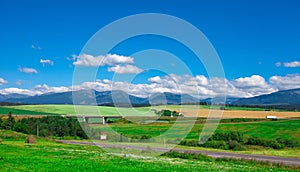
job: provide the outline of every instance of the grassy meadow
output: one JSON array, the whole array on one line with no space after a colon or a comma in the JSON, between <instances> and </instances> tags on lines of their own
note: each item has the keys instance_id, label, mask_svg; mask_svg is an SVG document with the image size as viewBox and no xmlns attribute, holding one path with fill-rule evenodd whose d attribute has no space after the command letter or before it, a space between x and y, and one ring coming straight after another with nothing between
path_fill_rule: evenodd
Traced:
<instances>
[{"instance_id":1,"label":"grassy meadow","mask_svg":"<svg viewBox=\"0 0 300 172\"><path fill-rule=\"evenodd\" d=\"M183 113L187 117L194 117L196 116L206 118L210 112L219 111L220 106L211 106L203 105L205 106L189 105L174 105L145 107L141 107L129 108L101 106L69 105L20 105L16 106L0 106L0 115L6 115L11 111L13 114L18 115L73 115L77 114L92 115L98 114L103 115L111 115L134 116L154 116L156 115L153 110L161 110L166 109ZM285 111L273 110L261 108L230 107L225 107L225 109L222 113L222 118L265 118L267 115L276 116L281 119L290 118L300 117L300 112Z\"/></svg>"},{"instance_id":2,"label":"grassy meadow","mask_svg":"<svg viewBox=\"0 0 300 172\"><path fill-rule=\"evenodd\" d=\"M200 156L202 158L196 159L188 159L170 158L162 156L160 157L141 157L134 155L130 155L106 153L97 147L93 146L68 145L54 142L50 140L39 138L37 140L37 144L25 144L24 141L26 135L4 130L0 131L0 136L3 140L2 144L0 144L0 170L3 171L276 171L294 171L298 169L294 167L287 167L279 165L272 165L264 163L259 163L251 161L231 160L207 158Z\"/></svg>"}]
</instances>

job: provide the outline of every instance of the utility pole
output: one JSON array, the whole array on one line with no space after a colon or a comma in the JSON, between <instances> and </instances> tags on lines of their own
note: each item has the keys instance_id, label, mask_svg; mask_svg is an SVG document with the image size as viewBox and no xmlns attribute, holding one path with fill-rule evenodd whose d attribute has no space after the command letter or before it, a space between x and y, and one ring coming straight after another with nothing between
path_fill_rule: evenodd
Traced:
<instances>
[{"instance_id":1,"label":"utility pole","mask_svg":"<svg viewBox=\"0 0 300 172\"><path fill-rule=\"evenodd\" d=\"M37 137L39 137L39 125L37 125Z\"/></svg>"}]
</instances>

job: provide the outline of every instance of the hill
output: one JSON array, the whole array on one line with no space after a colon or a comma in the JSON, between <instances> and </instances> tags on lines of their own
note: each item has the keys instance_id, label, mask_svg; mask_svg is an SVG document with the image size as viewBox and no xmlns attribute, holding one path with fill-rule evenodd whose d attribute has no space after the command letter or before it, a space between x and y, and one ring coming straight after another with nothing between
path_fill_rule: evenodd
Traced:
<instances>
[{"instance_id":1,"label":"hill","mask_svg":"<svg viewBox=\"0 0 300 172\"><path fill-rule=\"evenodd\" d=\"M71 92L53 93L49 93L40 95L32 96L23 96L19 95L15 96L11 95L9 96L4 95L0 95L0 101L5 102L15 103L32 104L67 104L90 105L97 105L120 106L126 106L124 107L133 106L146 106L150 104L156 105L161 104L172 104L191 103L195 103L199 102L199 100L187 94L160 93L154 94L146 98L139 97L127 94L126 92L118 90L110 91L99 92L94 90L82 90L78 91Z\"/></svg>"},{"instance_id":2,"label":"hill","mask_svg":"<svg viewBox=\"0 0 300 172\"><path fill-rule=\"evenodd\" d=\"M267 106L276 108L293 109L300 109L300 87L299 89L295 89L279 91L277 92L265 95L258 96L250 98L243 98L233 102L233 104L240 105L238 106L243 106L247 105L248 106Z\"/></svg>"}]
</instances>

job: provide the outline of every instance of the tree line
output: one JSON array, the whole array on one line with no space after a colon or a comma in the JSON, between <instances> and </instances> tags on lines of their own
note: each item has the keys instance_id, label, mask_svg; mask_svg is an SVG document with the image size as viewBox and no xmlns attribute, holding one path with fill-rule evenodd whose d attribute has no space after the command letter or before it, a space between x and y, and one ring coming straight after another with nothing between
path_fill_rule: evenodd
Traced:
<instances>
[{"instance_id":1,"label":"tree line","mask_svg":"<svg viewBox=\"0 0 300 172\"><path fill-rule=\"evenodd\" d=\"M79 122L75 119L70 118L66 118L59 116L47 116L40 118L32 118L34 117L27 118L23 118L19 120L17 120L13 117L11 113L10 112L7 118L0 117L0 129L10 130L27 134L31 134L40 136L44 137L53 136L57 137L72 136L83 138L85 139L88 138L84 131L82 129Z\"/></svg>"}]
</instances>

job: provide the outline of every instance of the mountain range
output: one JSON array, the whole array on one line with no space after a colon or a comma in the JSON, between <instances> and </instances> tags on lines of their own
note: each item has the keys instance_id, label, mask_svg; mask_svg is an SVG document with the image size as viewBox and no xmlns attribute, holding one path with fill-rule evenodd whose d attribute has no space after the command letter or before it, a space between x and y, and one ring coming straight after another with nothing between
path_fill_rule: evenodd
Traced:
<instances>
[{"instance_id":1,"label":"mountain range","mask_svg":"<svg viewBox=\"0 0 300 172\"><path fill-rule=\"evenodd\" d=\"M165 92L166 93L156 93L148 97L144 98L130 95L123 91L118 90L110 91L106 91L100 92L93 90L81 90L79 91L70 92L54 93L48 93L40 95L32 96L25 95L21 94L10 94L6 95L0 94L0 102L20 103L27 104L71 104L94 105L105 105L120 106L137 105L141 106L144 105L175 104L182 104L197 103L202 102L211 103L213 99L215 103L221 102L222 98L211 98L200 100L194 97L187 94L177 94ZM298 89L284 90L265 95L258 96L249 98L239 98L231 97L226 99L226 104L232 104L242 106L272 106L288 108L293 108L300 109L300 88Z\"/></svg>"},{"instance_id":2,"label":"mountain range","mask_svg":"<svg viewBox=\"0 0 300 172\"><path fill-rule=\"evenodd\" d=\"M126 106L131 104L134 105L152 105L167 104L196 103L200 100L187 94L160 93L156 93L146 98L139 97L127 94L126 92L118 90L110 91L99 92L94 90L81 90L79 91L70 92L54 93L49 93L40 95L32 96L27 96L19 94L9 95L0 95L0 102L20 103L27 104L71 104L94 105L103 105Z\"/></svg>"},{"instance_id":3,"label":"mountain range","mask_svg":"<svg viewBox=\"0 0 300 172\"><path fill-rule=\"evenodd\" d=\"M264 95L249 98L245 98L237 99L239 100L233 102L232 104L235 104L241 106L245 105L250 106L272 107L287 109L300 109L300 88L296 89L286 90L275 92L270 94Z\"/></svg>"}]
</instances>

